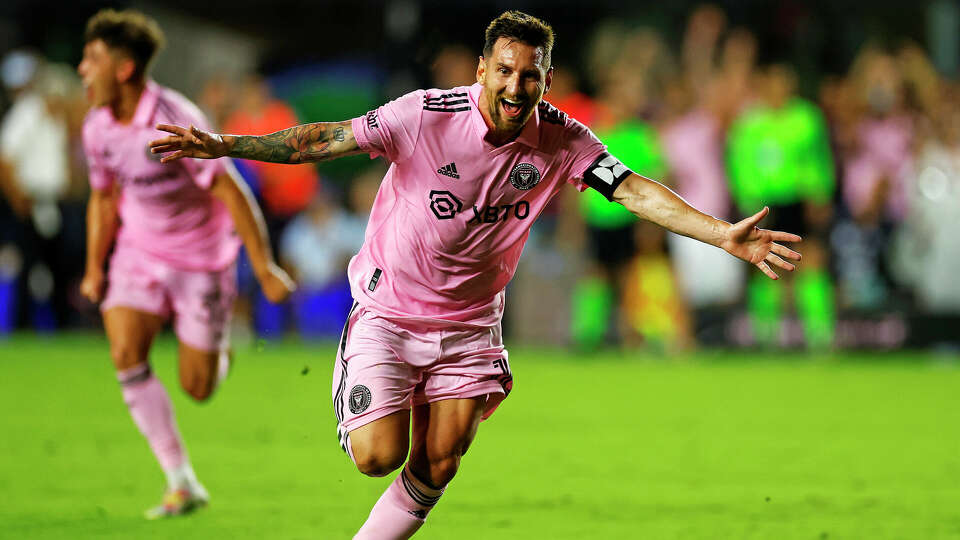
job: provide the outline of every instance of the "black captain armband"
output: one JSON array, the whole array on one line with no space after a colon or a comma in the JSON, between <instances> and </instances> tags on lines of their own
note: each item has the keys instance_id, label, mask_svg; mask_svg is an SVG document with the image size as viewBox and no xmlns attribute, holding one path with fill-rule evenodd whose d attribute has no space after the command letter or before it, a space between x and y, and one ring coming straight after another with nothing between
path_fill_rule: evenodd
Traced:
<instances>
[{"instance_id":1,"label":"black captain armband","mask_svg":"<svg viewBox=\"0 0 960 540\"><path fill-rule=\"evenodd\" d=\"M613 200L613 195L618 186L629 176L634 172L625 166L615 157L610 154L605 152L598 157L588 168L583 177L583 182L588 186L598 191L611 201Z\"/></svg>"}]
</instances>

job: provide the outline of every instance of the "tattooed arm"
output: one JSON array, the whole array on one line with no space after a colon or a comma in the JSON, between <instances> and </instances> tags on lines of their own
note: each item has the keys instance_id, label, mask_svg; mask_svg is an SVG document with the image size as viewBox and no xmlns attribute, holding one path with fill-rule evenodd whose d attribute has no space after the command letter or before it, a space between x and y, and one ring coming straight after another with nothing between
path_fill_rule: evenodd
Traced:
<instances>
[{"instance_id":1,"label":"tattooed arm","mask_svg":"<svg viewBox=\"0 0 960 540\"><path fill-rule=\"evenodd\" d=\"M152 153L171 153L164 156L161 161L167 162L186 157L212 159L226 156L261 161L281 163L300 163L331 160L343 156L361 153L353 133L351 121L331 123L324 122L300 125L267 135L259 136L211 134L192 126L188 128L163 124L158 124L157 129L168 132L173 135L149 142Z\"/></svg>"}]
</instances>

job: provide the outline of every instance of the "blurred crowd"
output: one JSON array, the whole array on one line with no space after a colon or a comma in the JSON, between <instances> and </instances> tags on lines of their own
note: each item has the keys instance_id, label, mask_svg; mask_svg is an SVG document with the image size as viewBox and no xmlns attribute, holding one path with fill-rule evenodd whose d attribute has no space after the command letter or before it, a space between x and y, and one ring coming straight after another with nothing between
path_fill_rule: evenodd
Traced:
<instances>
[{"instance_id":1,"label":"blurred crowd","mask_svg":"<svg viewBox=\"0 0 960 540\"><path fill-rule=\"evenodd\" d=\"M842 320L886 313L960 314L960 289L949 276L960 259L960 244L953 239L960 215L960 86L940 76L922 48L914 43L864 43L845 76L824 77L815 96L801 97L794 67L782 61L759 62L757 39L748 29L729 26L723 10L707 5L692 12L678 47L672 48L657 31L613 22L596 30L582 73L594 90L586 95L570 69L559 66L549 100L587 125L635 172L663 181L701 211L735 222L768 206L772 210L761 226L801 234L804 259L796 272L777 282L710 247L638 222L620 207L591 192L578 201L587 239L584 253L593 260L574 287L570 335L575 344L590 348L616 339L678 350L693 346L712 320L722 320L724 341L765 346L800 346L823 350L839 345L902 345L905 331L899 325L879 324L856 336L858 325L844 325ZM740 325L728 323L737 312L745 313Z\"/></svg>"},{"instance_id":2,"label":"blurred crowd","mask_svg":"<svg viewBox=\"0 0 960 540\"><path fill-rule=\"evenodd\" d=\"M960 288L951 278L960 261L960 243L954 239L960 220L960 86L937 73L924 50L915 43L865 43L845 74L822 77L814 94L800 96L797 73L789 63L760 61L757 38L747 28L732 26L721 9L705 5L692 12L679 39L669 39L654 29L613 21L596 25L581 59L556 57L553 85L546 99L592 129L626 165L639 174L663 181L700 210L731 222L753 214L766 205L772 210L761 226L802 234L803 263L777 283L717 249L637 221L630 213L596 193L568 191L542 216L524 265L550 277L545 286L520 274L511 288L512 309L538 286L570 292L549 297L564 320L552 319L545 333L585 350L617 343L669 351L719 343L823 349L860 344L844 320L892 312L960 316ZM84 264L84 211L89 190L79 136L87 105L72 66L48 62L36 51L16 50L3 57L0 72L5 93L0 105L0 335L22 326L46 330L97 324L97 311L76 292ZM238 161L237 167L260 201L278 257L302 287L288 306L272 306L258 292L247 265L239 264L243 300L238 303L237 322L262 336L275 337L294 330L307 337L336 337L351 302L345 264L361 245L368 211L387 165L366 160L330 176L312 165L291 166ZM217 129L231 133L266 134L302 122L342 118L299 118L293 105L275 96L276 77L212 75L194 99ZM445 88L474 82L478 52L459 44L438 49L428 60L432 86ZM902 329L888 327L866 345L892 346L903 342ZM518 330L524 310L508 311L507 326Z\"/></svg>"}]
</instances>

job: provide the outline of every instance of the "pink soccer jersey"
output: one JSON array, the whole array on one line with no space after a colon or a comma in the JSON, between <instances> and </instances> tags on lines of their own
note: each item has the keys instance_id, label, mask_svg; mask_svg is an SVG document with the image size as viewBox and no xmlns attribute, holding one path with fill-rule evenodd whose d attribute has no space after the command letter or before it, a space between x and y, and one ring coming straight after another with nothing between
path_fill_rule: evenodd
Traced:
<instances>
[{"instance_id":1,"label":"pink soccer jersey","mask_svg":"<svg viewBox=\"0 0 960 540\"><path fill-rule=\"evenodd\" d=\"M611 164L605 147L587 128L547 103L541 103L517 138L506 145L494 146L483 139L489 130L478 108L482 85L413 92L351 121L358 146L373 157L382 156L391 162L373 205L363 247L351 261L348 270L353 295L360 304L385 316L456 322L489 327L499 322L504 308L504 288L514 273L531 225L566 181L583 190L585 172ZM612 186L626 169L616 162L617 169L601 170L598 178Z\"/></svg>"},{"instance_id":2,"label":"pink soccer jersey","mask_svg":"<svg viewBox=\"0 0 960 540\"><path fill-rule=\"evenodd\" d=\"M206 122L198 108L177 92L148 81L139 101L132 121L127 124L117 123L108 107L93 109L86 117L83 128L83 142L88 163L90 184L95 189L108 189L116 185L120 190L118 208L121 223L117 238L117 248L143 251L177 268L195 271L216 271L226 268L236 257L239 245L227 207L209 193L215 174L226 171L226 160L181 160L161 165L160 155L150 153L147 143L163 135L154 128L156 124L194 125L206 130Z\"/></svg>"}]
</instances>

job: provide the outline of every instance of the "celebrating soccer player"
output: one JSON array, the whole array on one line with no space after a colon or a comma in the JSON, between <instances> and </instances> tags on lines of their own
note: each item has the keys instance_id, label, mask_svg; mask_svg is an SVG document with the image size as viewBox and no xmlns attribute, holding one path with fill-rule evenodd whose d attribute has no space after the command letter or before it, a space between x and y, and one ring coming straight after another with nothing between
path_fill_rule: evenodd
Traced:
<instances>
[{"instance_id":1,"label":"celebrating soccer player","mask_svg":"<svg viewBox=\"0 0 960 540\"><path fill-rule=\"evenodd\" d=\"M208 502L208 494L195 476L179 434L168 394L151 372L147 356L153 338L171 315L179 344L179 374L182 387L197 401L207 400L228 368L229 319L236 291L235 260L239 246L234 227L243 241L266 297L275 302L285 299L293 288L292 280L276 265L270 251L259 208L225 161L162 163L146 146L155 135L157 122L204 124L200 111L183 96L146 78L151 61L164 39L155 22L136 12L103 10L90 19L86 29L84 53L78 69L92 108L83 125L83 139L92 191L87 211L87 263L80 291L93 302L100 302L107 336L125 402L167 476L167 491L161 505L147 512L147 517L154 518L186 513ZM104 274L104 262L115 240L107 278Z\"/></svg>"},{"instance_id":2,"label":"celebrating soccer player","mask_svg":"<svg viewBox=\"0 0 960 540\"><path fill-rule=\"evenodd\" d=\"M795 235L756 228L767 209L733 225L697 211L664 186L629 170L585 127L542 100L551 83L552 29L543 20L511 10L489 24L475 85L444 90L417 90L351 121L301 125L266 136L214 135L192 126L157 126L173 135L151 142L154 152L169 153L162 159L235 157L289 163L331 159L360 152L384 157L391 163L371 212L364 245L347 270L356 302L344 329L334 369L333 402L342 446L362 473L378 477L404 467L376 504L355 539L398 539L410 537L421 525L457 471L482 419L489 417L512 388L512 377L500 330L505 285L511 279L531 225L566 181L581 190L591 187L644 219L682 234L722 248L777 279L770 265L791 271L801 255L775 242L801 240Z\"/></svg>"}]
</instances>

